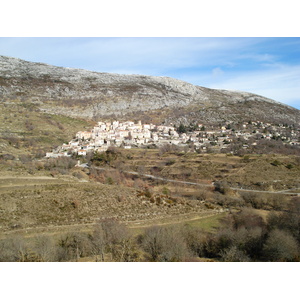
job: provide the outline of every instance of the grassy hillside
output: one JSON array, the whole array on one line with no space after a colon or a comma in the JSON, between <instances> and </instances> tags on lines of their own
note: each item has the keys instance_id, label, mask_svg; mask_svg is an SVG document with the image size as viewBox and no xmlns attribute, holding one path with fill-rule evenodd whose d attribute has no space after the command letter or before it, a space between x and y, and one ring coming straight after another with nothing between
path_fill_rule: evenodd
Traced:
<instances>
[{"instance_id":1,"label":"grassy hillside","mask_svg":"<svg viewBox=\"0 0 300 300\"><path fill-rule=\"evenodd\" d=\"M115 218L121 221L140 224L144 222L156 220L152 224L166 218L168 222L179 221L187 215L197 216L217 213L210 210L208 211L202 203L184 199L179 197L173 198L157 194L150 197L134 188L117 185L103 184L92 182L86 182L86 180L79 180L74 177L65 175L54 178L43 176L31 176L15 177L11 176L1 177L0 192L0 222L2 231L34 228L43 227L51 229L51 226L76 225L88 225L94 223L99 219L104 218Z\"/></svg>"},{"instance_id":2,"label":"grassy hillside","mask_svg":"<svg viewBox=\"0 0 300 300\"><path fill-rule=\"evenodd\" d=\"M51 150L56 146L68 141L74 136L76 132L93 126L92 122L81 119L77 119L59 115L52 115L40 112L35 104L18 101L11 101L10 103L0 104L0 154L4 154L8 153L17 156L24 154L37 154L42 152Z\"/></svg>"}]
</instances>

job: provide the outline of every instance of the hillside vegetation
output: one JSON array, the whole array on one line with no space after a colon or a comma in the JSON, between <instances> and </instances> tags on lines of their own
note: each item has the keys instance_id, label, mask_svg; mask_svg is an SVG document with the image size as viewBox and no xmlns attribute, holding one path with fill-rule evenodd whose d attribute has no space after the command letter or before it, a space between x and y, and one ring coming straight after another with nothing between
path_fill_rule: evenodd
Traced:
<instances>
[{"instance_id":1,"label":"hillside vegetation","mask_svg":"<svg viewBox=\"0 0 300 300\"><path fill-rule=\"evenodd\" d=\"M251 207L256 209L273 210L285 210L291 198L295 196L300 187L298 181L300 170L299 158L295 157L271 156L266 155L243 158L218 154L173 153L166 152L162 154L159 150L124 150L112 149L100 155L91 156L89 162L90 168L81 168L75 167L77 160L67 157L39 160L1 160L0 209L2 231L64 225L90 225L102 218L114 218L120 221L144 223L167 222L196 218L208 214L214 214L234 208ZM144 173L154 177L144 177Z\"/></svg>"},{"instance_id":2,"label":"hillside vegetation","mask_svg":"<svg viewBox=\"0 0 300 300\"><path fill-rule=\"evenodd\" d=\"M2 103L0 106L0 155L9 154L14 156L23 155L34 155L37 157L43 157L46 151L50 151L56 146L68 141L75 136L76 132L85 128L89 128L93 125L90 121L86 121L82 119L75 118L59 115L51 115L40 111L35 104L22 102L16 100L9 103Z\"/></svg>"}]
</instances>

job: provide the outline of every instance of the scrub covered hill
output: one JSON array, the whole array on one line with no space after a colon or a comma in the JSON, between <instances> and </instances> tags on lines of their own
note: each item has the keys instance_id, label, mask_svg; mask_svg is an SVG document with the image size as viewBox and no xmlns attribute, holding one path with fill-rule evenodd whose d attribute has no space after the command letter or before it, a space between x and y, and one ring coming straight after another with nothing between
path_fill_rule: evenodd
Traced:
<instances>
[{"instance_id":1,"label":"scrub covered hill","mask_svg":"<svg viewBox=\"0 0 300 300\"><path fill-rule=\"evenodd\" d=\"M160 77L137 75L125 75L95 72L84 70L58 67L40 63L29 62L15 58L0 56L0 96L3 103L9 103L14 100L20 100L27 103L34 103L40 111L74 117L98 120L102 118L116 116L120 119L131 117L157 123L173 123L178 126L180 122L187 124L194 121L200 121L204 123L216 123L226 121L241 121L258 120L272 122L299 124L300 118L299 110L261 96L245 92L218 90L193 85L183 81L167 77Z\"/></svg>"}]
</instances>

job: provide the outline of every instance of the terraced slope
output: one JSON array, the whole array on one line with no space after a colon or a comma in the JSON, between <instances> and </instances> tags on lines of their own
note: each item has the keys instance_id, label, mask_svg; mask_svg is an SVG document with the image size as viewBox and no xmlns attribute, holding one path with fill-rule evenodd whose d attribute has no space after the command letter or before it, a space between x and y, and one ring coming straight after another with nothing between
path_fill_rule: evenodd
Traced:
<instances>
[{"instance_id":1,"label":"terraced slope","mask_svg":"<svg viewBox=\"0 0 300 300\"><path fill-rule=\"evenodd\" d=\"M79 181L65 177L58 178L26 176L16 177L10 177L0 178L0 224L2 232L15 232L25 230L37 230L40 228L47 230L57 227L59 232L59 227L64 226L83 226L92 225L100 219L113 218L131 224L138 224L150 222L159 222L167 218L173 220L185 218L190 218L196 215L210 215L218 212L218 210L207 210L203 204L198 201L187 200L182 198L173 198L163 195L156 195L154 194L150 197L135 189L123 186L111 185L106 185L98 183Z\"/></svg>"}]
</instances>

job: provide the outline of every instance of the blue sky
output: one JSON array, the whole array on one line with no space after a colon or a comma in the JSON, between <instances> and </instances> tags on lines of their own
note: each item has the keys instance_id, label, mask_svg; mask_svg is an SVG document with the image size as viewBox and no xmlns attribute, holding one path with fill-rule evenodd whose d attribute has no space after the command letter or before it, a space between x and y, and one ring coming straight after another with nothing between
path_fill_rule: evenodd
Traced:
<instances>
[{"instance_id":1,"label":"blue sky","mask_svg":"<svg viewBox=\"0 0 300 300\"><path fill-rule=\"evenodd\" d=\"M207 87L252 92L281 102L300 109L300 38L283 38L273 37L267 38L239 37L223 38L173 37L168 38L160 37L156 38L148 37L144 38L132 37L110 38L106 37L98 38L68 38L34 37L30 38L4 37L0 39L0 55L6 55L36 62L42 62L58 66L87 69L94 71L127 74L138 74L158 76L167 76L183 80L193 84Z\"/></svg>"}]
</instances>

